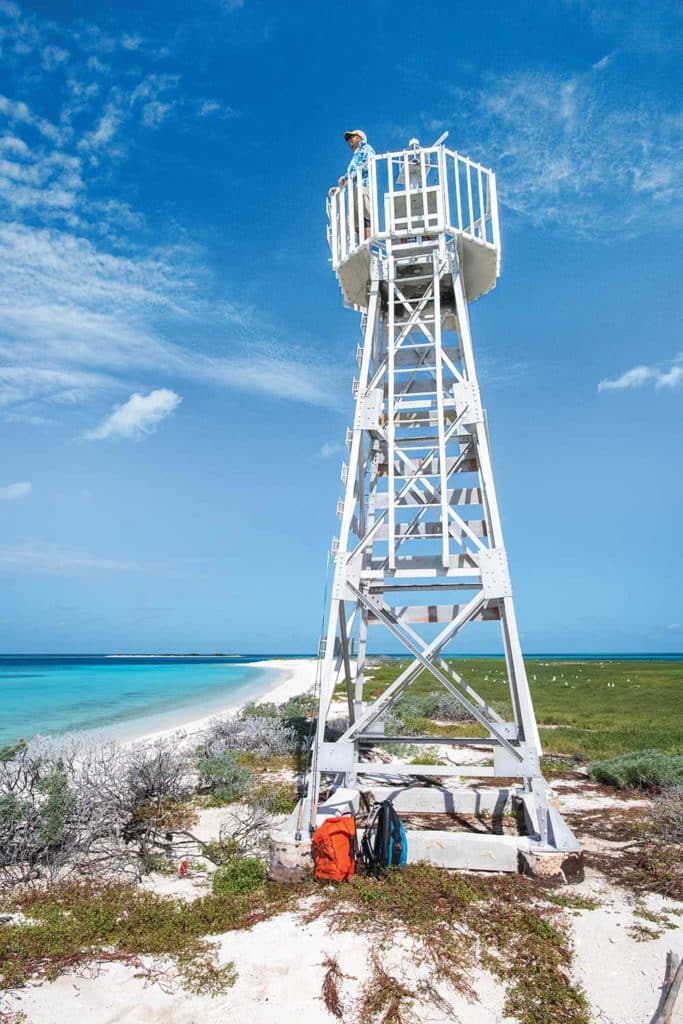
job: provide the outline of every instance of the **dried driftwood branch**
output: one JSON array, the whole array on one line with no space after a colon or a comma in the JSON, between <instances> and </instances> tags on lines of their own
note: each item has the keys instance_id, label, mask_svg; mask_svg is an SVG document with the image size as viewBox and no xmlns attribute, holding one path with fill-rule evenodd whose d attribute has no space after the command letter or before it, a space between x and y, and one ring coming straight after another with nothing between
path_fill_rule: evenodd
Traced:
<instances>
[{"instance_id":1,"label":"dried driftwood branch","mask_svg":"<svg viewBox=\"0 0 683 1024\"><path fill-rule=\"evenodd\" d=\"M670 950L667 954L665 973L659 1004L650 1024L672 1024L674 1008L683 982L683 960Z\"/></svg>"}]
</instances>

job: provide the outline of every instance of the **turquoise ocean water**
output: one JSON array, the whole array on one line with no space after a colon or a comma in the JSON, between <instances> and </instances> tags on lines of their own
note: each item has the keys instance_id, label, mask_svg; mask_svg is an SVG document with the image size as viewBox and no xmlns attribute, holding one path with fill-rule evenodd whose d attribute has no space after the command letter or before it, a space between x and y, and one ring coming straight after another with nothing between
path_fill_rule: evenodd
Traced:
<instances>
[{"instance_id":1,"label":"turquoise ocean water","mask_svg":"<svg viewBox=\"0 0 683 1024\"><path fill-rule=\"evenodd\" d=\"M132 738L195 720L263 694L278 684L278 674L271 669L259 668L259 661L271 656L224 657L148 657L0 655L0 745L38 734L53 734L71 731L102 731L109 735ZM528 654L545 660L580 660L681 661L682 654L556 654Z\"/></svg>"},{"instance_id":2,"label":"turquoise ocean water","mask_svg":"<svg viewBox=\"0 0 683 1024\"><path fill-rule=\"evenodd\" d=\"M276 686L279 676L271 669L259 668L257 657L132 658L84 656L0 656L0 745L38 734L53 734L76 730L101 731L114 736L131 738L212 714L223 708L246 701Z\"/></svg>"}]
</instances>

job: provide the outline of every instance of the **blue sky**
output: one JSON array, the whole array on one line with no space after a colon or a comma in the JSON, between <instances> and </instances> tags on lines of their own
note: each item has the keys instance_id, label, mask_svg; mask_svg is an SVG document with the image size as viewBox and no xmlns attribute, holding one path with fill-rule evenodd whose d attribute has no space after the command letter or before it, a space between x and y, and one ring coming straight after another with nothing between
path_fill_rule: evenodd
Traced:
<instances>
[{"instance_id":1,"label":"blue sky","mask_svg":"<svg viewBox=\"0 0 683 1024\"><path fill-rule=\"evenodd\" d=\"M498 171L504 267L498 288L471 309L523 646L528 651L683 650L681 412L683 389L682 301L683 117L680 96L683 20L678 3L619 0L459 4L442 0L420 7L402 0L331 4L250 0L89 4L0 2L0 652L149 650L310 651L317 643L326 553L337 526L335 509L358 331L357 315L344 308L326 258L324 195L347 163L343 129L362 126L379 152L450 130L449 144ZM485 624L463 638L463 651L494 649Z\"/></svg>"}]
</instances>

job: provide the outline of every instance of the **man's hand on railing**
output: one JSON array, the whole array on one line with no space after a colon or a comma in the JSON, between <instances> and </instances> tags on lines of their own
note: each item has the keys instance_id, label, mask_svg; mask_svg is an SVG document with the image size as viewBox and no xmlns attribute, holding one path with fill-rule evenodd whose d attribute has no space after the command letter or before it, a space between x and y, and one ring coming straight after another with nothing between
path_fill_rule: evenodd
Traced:
<instances>
[{"instance_id":1,"label":"man's hand on railing","mask_svg":"<svg viewBox=\"0 0 683 1024\"><path fill-rule=\"evenodd\" d=\"M335 195L340 189L345 187L347 183L347 179L344 175L338 179L338 186L334 186L330 188L328 192L329 196Z\"/></svg>"}]
</instances>

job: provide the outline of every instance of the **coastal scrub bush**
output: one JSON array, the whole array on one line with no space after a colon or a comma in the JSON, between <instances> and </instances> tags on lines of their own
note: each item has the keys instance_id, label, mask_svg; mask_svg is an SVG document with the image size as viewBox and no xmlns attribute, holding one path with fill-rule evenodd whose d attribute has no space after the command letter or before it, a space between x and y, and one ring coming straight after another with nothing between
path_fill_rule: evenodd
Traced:
<instances>
[{"instance_id":1,"label":"coastal scrub bush","mask_svg":"<svg viewBox=\"0 0 683 1024\"><path fill-rule=\"evenodd\" d=\"M88 877L138 877L141 869L149 871L155 853L173 859L173 833L191 827L197 815L188 800L196 790L196 771L175 741L167 740L148 745L126 747L71 738L58 740L39 738L29 744L21 743L0 750L0 885L37 881L51 883L75 873Z\"/></svg>"},{"instance_id":2,"label":"coastal scrub bush","mask_svg":"<svg viewBox=\"0 0 683 1024\"><path fill-rule=\"evenodd\" d=\"M683 784L666 790L654 801L652 815L664 840L679 845L683 844Z\"/></svg>"},{"instance_id":3,"label":"coastal scrub bush","mask_svg":"<svg viewBox=\"0 0 683 1024\"><path fill-rule=\"evenodd\" d=\"M46 848L55 848L61 846L64 842L70 818L74 810L76 799L70 787L63 760L59 758L54 766L37 782L37 790L44 798L40 806L40 821L37 833L37 841Z\"/></svg>"},{"instance_id":4,"label":"coastal scrub bush","mask_svg":"<svg viewBox=\"0 0 683 1024\"><path fill-rule=\"evenodd\" d=\"M632 787L647 789L661 789L683 784L683 755L670 755L657 750L646 750L630 753L617 757L593 762L588 765L588 773L595 781L621 789Z\"/></svg>"},{"instance_id":5,"label":"coastal scrub bush","mask_svg":"<svg viewBox=\"0 0 683 1024\"><path fill-rule=\"evenodd\" d=\"M0 880L5 884L29 880L40 875L50 876L64 868L77 851L81 851L90 833L80 819L78 801L71 787L66 765L61 758L50 758L36 746L21 741L0 750Z\"/></svg>"},{"instance_id":6,"label":"coastal scrub bush","mask_svg":"<svg viewBox=\"0 0 683 1024\"><path fill-rule=\"evenodd\" d=\"M208 757L200 758L197 763L201 784L209 790L217 803L230 803L238 799L245 794L250 782L250 772L238 762L234 754L228 750L223 753Z\"/></svg>"},{"instance_id":7,"label":"coastal scrub bush","mask_svg":"<svg viewBox=\"0 0 683 1024\"><path fill-rule=\"evenodd\" d=\"M293 809L298 798L297 788L294 784L283 782L266 782L253 788L249 795L249 800L272 814L289 814Z\"/></svg>"},{"instance_id":8,"label":"coastal scrub bush","mask_svg":"<svg viewBox=\"0 0 683 1024\"><path fill-rule=\"evenodd\" d=\"M218 756L227 751L251 753L260 756L276 756L294 752L297 745L296 733L279 720L260 716L252 716L244 718L213 721L202 738L200 753L209 758Z\"/></svg>"},{"instance_id":9,"label":"coastal scrub bush","mask_svg":"<svg viewBox=\"0 0 683 1024\"><path fill-rule=\"evenodd\" d=\"M241 719L252 718L263 718L276 719L280 717L280 710L279 706L271 702L259 702L254 701L246 703L242 708L240 715Z\"/></svg>"},{"instance_id":10,"label":"coastal scrub bush","mask_svg":"<svg viewBox=\"0 0 683 1024\"><path fill-rule=\"evenodd\" d=\"M235 896L260 889L267 877L267 868L262 860L252 857L239 857L231 860L225 865L217 869L213 876L212 884L213 892L218 895L229 896Z\"/></svg>"}]
</instances>

